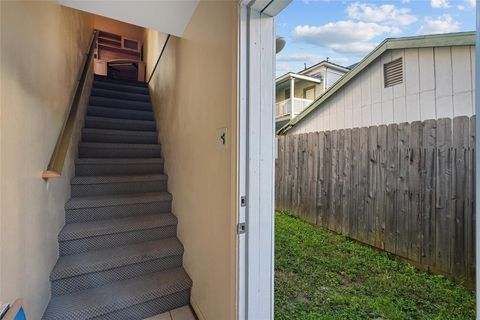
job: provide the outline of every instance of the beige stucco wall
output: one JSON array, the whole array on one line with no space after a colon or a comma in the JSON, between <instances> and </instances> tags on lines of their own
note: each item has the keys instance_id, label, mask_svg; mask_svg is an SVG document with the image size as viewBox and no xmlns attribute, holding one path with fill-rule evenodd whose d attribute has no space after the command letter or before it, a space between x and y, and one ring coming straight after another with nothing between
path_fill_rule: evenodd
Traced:
<instances>
[{"instance_id":1,"label":"beige stucco wall","mask_svg":"<svg viewBox=\"0 0 480 320\"><path fill-rule=\"evenodd\" d=\"M23 297L28 319L39 320L50 297L49 274L58 257L57 235L64 223L64 204L70 194L69 179L73 171L71 157L67 161L62 177L46 181L41 179L41 172L46 168L67 111L80 68L93 31L93 19L90 15L59 6L55 1L1 1L1 75L0 98L0 303L12 302L17 297Z\"/></svg>"},{"instance_id":2,"label":"beige stucco wall","mask_svg":"<svg viewBox=\"0 0 480 320\"><path fill-rule=\"evenodd\" d=\"M201 1L198 6L182 38L172 38L150 85L165 162L165 168L169 178L168 187L173 196L173 212L179 219L178 236L185 247L184 266L193 281L192 304L200 319L218 320L235 319L236 251L236 210L236 111L237 2L221 2ZM147 30L145 52L149 76L165 38L163 34ZM220 146L217 140L217 129L224 127L228 129L227 148Z\"/></svg>"}]
</instances>

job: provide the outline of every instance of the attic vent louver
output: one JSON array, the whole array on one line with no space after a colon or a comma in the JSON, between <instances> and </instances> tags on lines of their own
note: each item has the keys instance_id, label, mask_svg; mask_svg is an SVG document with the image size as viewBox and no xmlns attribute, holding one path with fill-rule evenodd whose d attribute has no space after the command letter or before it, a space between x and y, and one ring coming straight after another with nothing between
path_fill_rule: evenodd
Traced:
<instances>
[{"instance_id":1,"label":"attic vent louver","mask_svg":"<svg viewBox=\"0 0 480 320\"><path fill-rule=\"evenodd\" d=\"M399 59L392 61L388 63L384 64L384 86L387 87L393 86L399 84L403 82L403 65L402 58L399 58Z\"/></svg>"}]
</instances>

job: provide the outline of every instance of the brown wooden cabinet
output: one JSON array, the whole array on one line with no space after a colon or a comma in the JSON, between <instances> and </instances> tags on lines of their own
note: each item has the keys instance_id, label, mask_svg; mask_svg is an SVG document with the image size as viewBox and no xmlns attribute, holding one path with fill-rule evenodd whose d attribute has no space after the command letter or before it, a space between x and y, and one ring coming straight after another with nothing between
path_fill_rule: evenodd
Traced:
<instances>
[{"instance_id":1,"label":"brown wooden cabinet","mask_svg":"<svg viewBox=\"0 0 480 320\"><path fill-rule=\"evenodd\" d=\"M107 76L114 78L125 79L130 80L145 81L145 65L142 59L142 42L137 39L130 39L118 34L102 31L99 32L95 49L94 62L94 70L95 74Z\"/></svg>"}]
</instances>

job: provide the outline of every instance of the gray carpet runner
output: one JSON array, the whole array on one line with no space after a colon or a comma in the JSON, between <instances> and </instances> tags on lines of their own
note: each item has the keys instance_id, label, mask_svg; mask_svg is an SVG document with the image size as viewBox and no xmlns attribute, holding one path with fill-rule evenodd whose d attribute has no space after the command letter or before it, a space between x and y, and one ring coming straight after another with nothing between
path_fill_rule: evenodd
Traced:
<instances>
[{"instance_id":1,"label":"gray carpet runner","mask_svg":"<svg viewBox=\"0 0 480 320\"><path fill-rule=\"evenodd\" d=\"M95 76L81 141L78 147L79 156L75 163L75 176L71 182L71 198L65 205L66 224L58 236L60 256L50 276L52 296L43 316L43 320L126 319L131 320L147 318L189 304L192 281L182 267L183 247L176 236L177 219L171 212L172 195L167 192L167 178L163 172L163 164L148 89L143 83L114 80Z\"/></svg>"}]
</instances>

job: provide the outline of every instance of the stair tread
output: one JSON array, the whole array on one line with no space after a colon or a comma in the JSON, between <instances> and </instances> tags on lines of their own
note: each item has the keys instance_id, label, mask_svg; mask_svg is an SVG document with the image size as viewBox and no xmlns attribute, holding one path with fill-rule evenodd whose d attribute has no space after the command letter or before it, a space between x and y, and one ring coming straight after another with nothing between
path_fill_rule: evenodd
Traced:
<instances>
[{"instance_id":1,"label":"stair tread","mask_svg":"<svg viewBox=\"0 0 480 320\"><path fill-rule=\"evenodd\" d=\"M75 160L76 165L77 164L144 164L159 163L163 163L163 158L157 157L159 158L79 158Z\"/></svg>"},{"instance_id":2,"label":"stair tread","mask_svg":"<svg viewBox=\"0 0 480 320\"><path fill-rule=\"evenodd\" d=\"M60 232L58 238L59 241L67 241L80 239L97 236L143 230L152 229L166 226L177 225L177 219L172 213L163 213L159 214L143 215L124 218L91 221L85 222L70 223L66 224Z\"/></svg>"},{"instance_id":3,"label":"stair tread","mask_svg":"<svg viewBox=\"0 0 480 320\"><path fill-rule=\"evenodd\" d=\"M95 95L93 91L91 97L95 102L90 103L92 104L90 105L96 105L96 103L109 102L111 103L132 105L147 107L151 108L152 104L148 101L142 100L132 100L119 97L112 97ZM140 93L140 96L148 97L148 95L141 95ZM104 90L102 89L95 89L95 88L91 90ZM128 95L130 93L126 92L124 94ZM135 95L135 92L130 94Z\"/></svg>"},{"instance_id":4,"label":"stair tread","mask_svg":"<svg viewBox=\"0 0 480 320\"><path fill-rule=\"evenodd\" d=\"M102 271L127 265L135 264L160 258L183 254L183 247L177 238L169 238L143 242L122 246L90 251L83 253L64 256L60 257L51 273L50 278L53 281L89 273Z\"/></svg>"},{"instance_id":5,"label":"stair tread","mask_svg":"<svg viewBox=\"0 0 480 320\"><path fill-rule=\"evenodd\" d=\"M88 115L84 118L87 120L93 120L109 122L120 122L129 123L148 124L155 124L155 120L145 120L131 119L115 118L96 116L88 116ZM157 131L153 131L151 132L155 132Z\"/></svg>"},{"instance_id":6,"label":"stair tread","mask_svg":"<svg viewBox=\"0 0 480 320\"><path fill-rule=\"evenodd\" d=\"M108 135L120 135L141 136L150 136L157 137L157 133L154 131L146 131L124 130L108 129L96 128L83 128L83 133L97 134Z\"/></svg>"},{"instance_id":7,"label":"stair tread","mask_svg":"<svg viewBox=\"0 0 480 320\"><path fill-rule=\"evenodd\" d=\"M148 85L145 81L131 80L126 80L110 78L105 76L97 75L94 76L94 81L115 84L119 84L131 87L137 87L144 88L148 89Z\"/></svg>"},{"instance_id":8,"label":"stair tread","mask_svg":"<svg viewBox=\"0 0 480 320\"><path fill-rule=\"evenodd\" d=\"M45 313L44 317L48 319L88 319L104 315L134 305L160 298L164 296L190 289L192 284L191 280L183 268L178 268L149 274L143 276L111 283L98 287L81 291L66 295L52 297Z\"/></svg>"},{"instance_id":9,"label":"stair tread","mask_svg":"<svg viewBox=\"0 0 480 320\"><path fill-rule=\"evenodd\" d=\"M73 185L79 185L102 184L116 183L131 182L136 182L159 181L163 181L167 180L167 176L163 174L150 174L148 175L129 175L107 176L76 176L72 178L71 183Z\"/></svg>"},{"instance_id":10,"label":"stair tread","mask_svg":"<svg viewBox=\"0 0 480 320\"><path fill-rule=\"evenodd\" d=\"M133 109L121 108L110 106L104 106L89 104L88 109L92 109L108 111L112 111L124 113L135 114L142 114L146 115L153 116L153 111L149 110L141 109ZM125 100L121 100L119 101L123 101Z\"/></svg>"},{"instance_id":11,"label":"stair tread","mask_svg":"<svg viewBox=\"0 0 480 320\"><path fill-rule=\"evenodd\" d=\"M135 86L125 84L102 81L95 80L94 79L92 88L99 88L103 89L107 88L110 90L118 92L132 92L142 94L149 95L149 91L147 87Z\"/></svg>"},{"instance_id":12,"label":"stair tread","mask_svg":"<svg viewBox=\"0 0 480 320\"><path fill-rule=\"evenodd\" d=\"M162 147L158 144L142 144L120 143L116 143L96 142L80 142L79 146L82 147L98 148L105 149L155 149L159 149Z\"/></svg>"},{"instance_id":13,"label":"stair tread","mask_svg":"<svg viewBox=\"0 0 480 320\"><path fill-rule=\"evenodd\" d=\"M82 197L76 197L69 199L65 205L65 209L95 208L100 207L115 206L137 204L159 202L164 201L168 201L172 200L171 194L167 192L152 192L148 193L139 193L129 194L109 195L96 196Z\"/></svg>"},{"instance_id":14,"label":"stair tread","mask_svg":"<svg viewBox=\"0 0 480 320\"><path fill-rule=\"evenodd\" d=\"M150 98L150 97L147 91L140 93L115 90L108 88L92 87L91 96L98 97L106 97L103 94L119 95L117 99L121 99L122 95L131 98L137 98L142 100L130 100L133 101L139 101L148 102Z\"/></svg>"}]
</instances>

